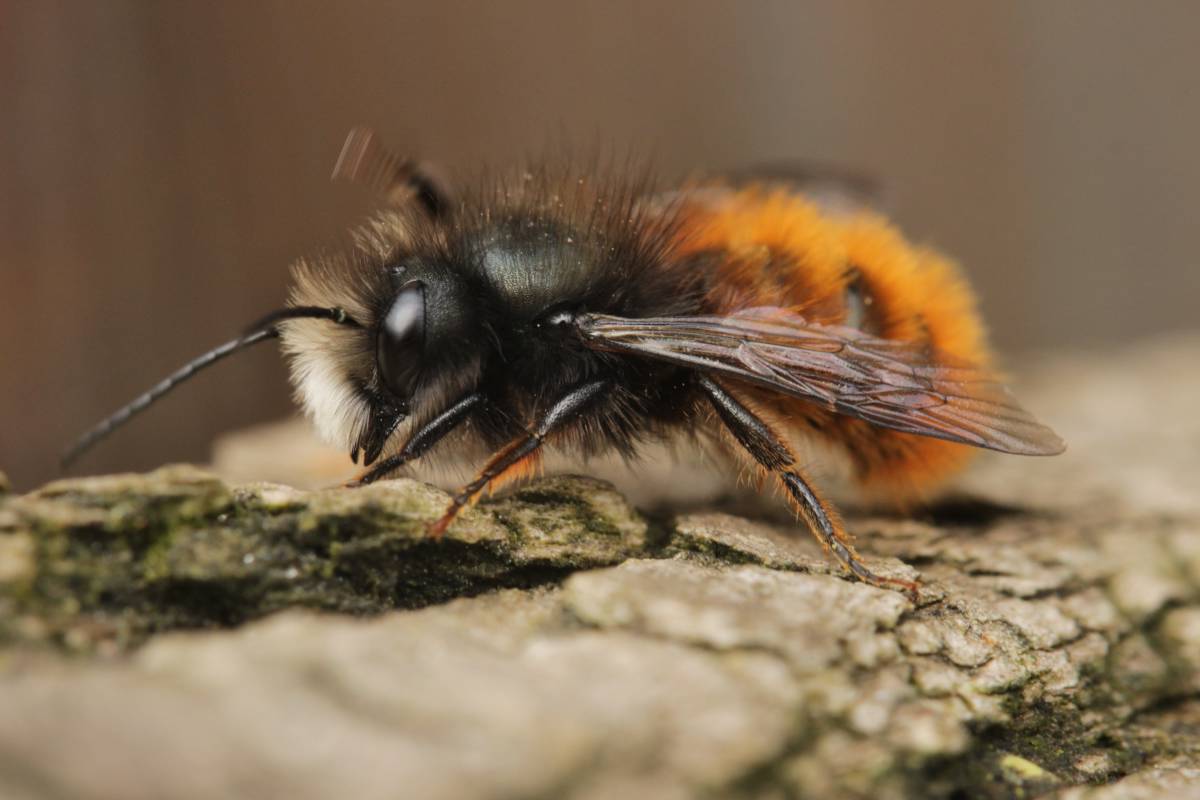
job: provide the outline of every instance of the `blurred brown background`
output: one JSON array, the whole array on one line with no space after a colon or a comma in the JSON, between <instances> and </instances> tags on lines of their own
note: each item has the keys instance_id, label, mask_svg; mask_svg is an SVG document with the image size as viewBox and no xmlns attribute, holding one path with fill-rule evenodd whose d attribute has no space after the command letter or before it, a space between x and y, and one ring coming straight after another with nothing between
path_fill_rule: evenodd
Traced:
<instances>
[{"instance_id":1,"label":"blurred brown background","mask_svg":"<svg viewBox=\"0 0 1200 800\"><path fill-rule=\"evenodd\" d=\"M1200 3L1176 3L748 2L284 2L11 2L0 4L0 464L20 489L53 476L57 453L76 433L199 351L215 344L284 298L289 260L332 242L370 207L364 191L327 180L346 129L371 123L394 145L449 165L503 164L561 139L649 152L665 176L773 160L818 159L858 166L883 178L895 218L913 237L939 245L962 260L978 287L998 345L1009 351L1067 345L1098 346L1194 324L1200 277L1195 267L1196 187L1200 186ZM85 459L81 471L152 467L165 461L203 458L214 433L287 414L290 406L284 368L269 345L207 373Z\"/></svg>"}]
</instances>

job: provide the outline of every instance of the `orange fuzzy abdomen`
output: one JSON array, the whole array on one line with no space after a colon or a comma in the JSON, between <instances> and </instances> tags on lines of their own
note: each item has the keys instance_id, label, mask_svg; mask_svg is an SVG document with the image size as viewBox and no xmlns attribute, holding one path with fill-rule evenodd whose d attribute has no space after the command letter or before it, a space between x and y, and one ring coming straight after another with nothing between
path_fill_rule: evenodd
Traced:
<instances>
[{"instance_id":1,"label":"orange fuzzy abdomen","mask_svg":"<svg viewBox=\"0 0 1200 800\"><path fill-rule=\"evenodd\" d=\"M824 216L812 203L791 192L753 188L729 192L723 201L686 209L679 242L682 255L711 259L714 277L706 300L716 314L758 306L787 306L814 323L830 324L856 323L869 333L886 338L928 343L933 351L985 367L991 361L973 294L954 263L936 252L912 245L882 218L866 212L838 218ZM900 504L921 498L965 465L974 452L972 447L876 427L861 420L833 413L807 401L748 387L741 388L797 432L818 437L846 450L863 488ZM858 309L852 308L855 294L862 300Z\"/></svg>"}]
</instances>

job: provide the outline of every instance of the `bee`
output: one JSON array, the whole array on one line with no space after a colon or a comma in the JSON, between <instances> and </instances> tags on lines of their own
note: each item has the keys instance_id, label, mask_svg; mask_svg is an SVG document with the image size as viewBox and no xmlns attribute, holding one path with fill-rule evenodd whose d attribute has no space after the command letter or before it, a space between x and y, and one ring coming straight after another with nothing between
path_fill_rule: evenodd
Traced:
<instances>
[{"instance_id":1,"label":"bee","mask_svg":"<svg viewBox=\"0 0 1200 800\"><path fill-rule=\"evenodd\" d=\"M828 214L791 185L770 181L695 181L669 192L654 192L648 179L580 175L554 167L489 181L455 195L427 166L389 152L368 129L355 129L348 138L333 174L381 189L389 204L358 232L348 253L297 263L290 301L234 339L196 358L82 436L64 459L70 461L203 368L258 342L280 338L299 401L324 438L343 447L366 469L351 485L367 484L392 475L450 438L491 452L475 478L460 488L428 533L439 538L460 511L486 491L534 472L547 445L588 457L610 450L632 459L642 444L683 433L704 439L776 484L821 544L856 580L917 593L916 583L875 574L859 557L840 517L812 480L791 442L798 437L822 441L846 454L859 484L902 501L921 497L966 465L974 447L1021 455L1060 454L1065 444L1017 403L995 373L972 292L952 261L932 250L912 245L881 217L858 209Z\"/></svg>"}]
</instances>

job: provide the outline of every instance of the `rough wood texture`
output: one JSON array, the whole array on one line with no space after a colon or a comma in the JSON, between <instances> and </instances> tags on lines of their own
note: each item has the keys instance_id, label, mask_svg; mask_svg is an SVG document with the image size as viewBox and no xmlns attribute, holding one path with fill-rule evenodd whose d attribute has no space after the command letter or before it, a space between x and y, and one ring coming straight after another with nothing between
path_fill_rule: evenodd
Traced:
<instances>
[{"instance_id":1,"label":"rough wood texture","mask_svg":"<svg viewBox=\"0 0 1200 800\"><path fill-rule=\"evenodd\" d=\"M306 492L263 484L231 487L193 468L62 482L0 504L0 796L101 798L259 796L448 797L1001 797L1049 794L1078 798L1197 796L1200 777L1200 439L1200 338L1178 338L1107 355L1046 361L1021 394L1067 437L1072 450L1056 460L989 459L967 478L959 495L916 519L858 515L850 519L875 567L894 575L920 575L926 589L918 608L901 595L842 580L812 544L783 521L752 521L715 510L644 516L604 483L582 478L545 479L466 514L440 545L424 540L421 527L440 511L444 493L407 479L363 490Z\"/></svg>"}]
</instances>

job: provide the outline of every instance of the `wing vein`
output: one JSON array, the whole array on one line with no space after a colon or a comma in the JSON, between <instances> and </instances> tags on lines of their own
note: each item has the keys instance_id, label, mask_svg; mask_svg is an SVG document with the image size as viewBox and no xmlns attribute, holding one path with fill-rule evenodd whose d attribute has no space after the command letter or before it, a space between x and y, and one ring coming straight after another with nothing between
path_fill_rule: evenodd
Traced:
<instances>
[{"instance_id":1,"label":"wing vein","mask_svg":"<svg viewBox=\"0 0 1200 800\"><path fill-rule=\"evenodd\" d=\"M620 351L745 380L781 393L809 400L829 410L886 428L1012 453L1035 455L1057 454L1065 448L1060 439L1023 409L992 372L936 353L924 344L879 338L851 328L813 324L785 308L753 308L725 316L668 317L631 319L595 314L583 315L576 321L585 344L595 349Z\"/></svg>"}]
</instances>

